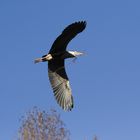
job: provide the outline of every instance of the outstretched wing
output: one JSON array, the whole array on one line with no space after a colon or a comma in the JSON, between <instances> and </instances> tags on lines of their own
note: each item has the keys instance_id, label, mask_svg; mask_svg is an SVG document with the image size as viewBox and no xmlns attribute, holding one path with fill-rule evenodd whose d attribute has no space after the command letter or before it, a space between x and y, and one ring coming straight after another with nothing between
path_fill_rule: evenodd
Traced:
<instances>
[{"instance_id":1,"label":"outstretched wing","mask_svg":"<svg viewBox=\"0 0 140 140\"><path fill-rule=\"evenodd\" d=\"M48 62L48 73L50 82L53 89L54 95L57 101L57 102L63 109L68 111L72 109L73 107L73 98L71 92L71 90L69 82L65 69L64 64L64 60L52 60Z\"/></svg>"},{"instance_id":2,"label":"outstretched wing","mask_svg":"<svg viewBox=\"0 0 140 140\"><path fill-rule=\"evenodd\" d=\"M68 44L76 35L84 30L86 26L86 21L82 21L80 22L76 22L70 25L64 29L61 35L57 37L57 38L54 42L49 52L50 53L55 53L65 51Z\"/></svg>"}]
</instances>

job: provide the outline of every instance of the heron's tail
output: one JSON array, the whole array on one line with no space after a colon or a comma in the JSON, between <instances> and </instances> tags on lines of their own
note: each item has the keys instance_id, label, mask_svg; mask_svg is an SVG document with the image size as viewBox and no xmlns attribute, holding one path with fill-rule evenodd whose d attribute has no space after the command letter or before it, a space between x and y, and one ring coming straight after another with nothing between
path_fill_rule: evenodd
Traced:
<instances>
[{"instance_id":1,"label":"heron's tail","mask_svg":"<svg viewBox=\"0 0 140 140\"><path fill-rule=\"evenodd\" d=\"M38 63L43 61L42 58L39 58L35 59L34 63Z\"/></svg>"}]
</instances>

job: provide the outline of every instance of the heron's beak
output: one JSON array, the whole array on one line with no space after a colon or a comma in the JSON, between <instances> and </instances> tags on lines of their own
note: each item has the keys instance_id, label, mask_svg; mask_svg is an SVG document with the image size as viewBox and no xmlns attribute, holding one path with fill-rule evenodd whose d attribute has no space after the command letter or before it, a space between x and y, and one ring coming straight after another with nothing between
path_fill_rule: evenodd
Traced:
<instances>
[{"instance_id":1,"label":"heron's beak","mask_svg":"<svg viewBox=\"0 0 140 140\"><path fill-rule=\"evenodd\" d=\"M75 56L79 56L85 54L82 52L77 52L76 50L75 55Z\"/></svg>"}]
</instances>

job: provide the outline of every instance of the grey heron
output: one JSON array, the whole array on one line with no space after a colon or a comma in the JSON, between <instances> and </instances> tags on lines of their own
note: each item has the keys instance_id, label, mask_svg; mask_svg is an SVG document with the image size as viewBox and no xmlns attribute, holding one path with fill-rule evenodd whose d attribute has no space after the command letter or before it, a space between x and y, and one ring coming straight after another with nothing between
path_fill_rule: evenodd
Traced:
<instances>
[{"instance_id":1,"label":"grey heron","mask_svg":"<svg viewBox=\"0 0 140 140\"><path fill-rule=\"evenodd\" d=\"M71 24L64 29L61 34L61 35L58 36L52 45L52 46L48 54L44 55L40 58L35 59L35 63L48 61L48 73L49 79L54 93L55 99L56 97L57 102L63 109L68 111L72 109L74 104L73 102L73 98L70 86L68 77L66 73L64 62L65 59L67 58L71 58L76 57L83 54L83 53L75 51L67 51L66 48L68 44L74 37L85 29L86 25L86 21L80 21Z\"/></svg>"}]
</instances>

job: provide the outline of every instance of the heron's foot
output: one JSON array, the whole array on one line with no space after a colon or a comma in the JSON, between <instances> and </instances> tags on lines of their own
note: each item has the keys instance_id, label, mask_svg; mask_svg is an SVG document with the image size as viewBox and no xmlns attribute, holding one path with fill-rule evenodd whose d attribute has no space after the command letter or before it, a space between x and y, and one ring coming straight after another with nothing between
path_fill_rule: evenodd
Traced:
<instances>
[{"instance_id":1,"label":"heron's foot","mask_svg":"<svg viewBox=\"0 0 140 140\"><path fill-rule=\"evenodd\" d=\"M71 61L74 63L76 62L77 58L78 57L73 57L75 58Z\"/></svg>"}]
</instances>

